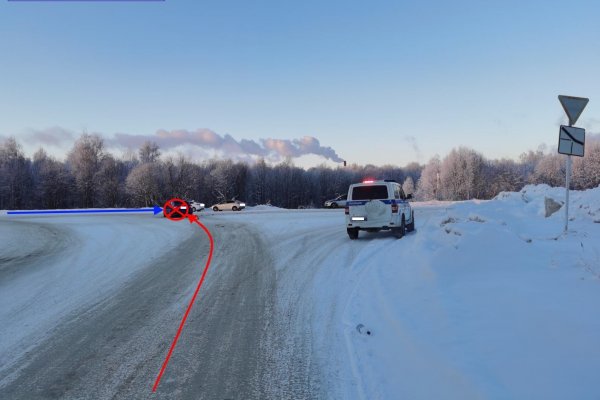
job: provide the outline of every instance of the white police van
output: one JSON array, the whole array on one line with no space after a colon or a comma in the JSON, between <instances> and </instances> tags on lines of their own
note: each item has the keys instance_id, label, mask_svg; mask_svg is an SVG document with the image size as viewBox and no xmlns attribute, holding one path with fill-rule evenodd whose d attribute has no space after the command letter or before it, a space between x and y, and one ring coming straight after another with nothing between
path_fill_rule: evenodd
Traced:
<instances>
[{"instance_id":1,"label":"white police van","mask_svg":"<svg viewBox=\"0 0 600 400\"><path fill-rule=\"evenodd\" d=\"M399 183L391 180L366 180L360 183L350 185L348 193L348 200L345 208L347 232L351 239L357 239L360 229L369 232L374 232L382 230L391 230L399 238L403 237L406 232L414 231L414 213L408 200L412 198L412 194L406 195Z\"/></svg>"}]
</instances>

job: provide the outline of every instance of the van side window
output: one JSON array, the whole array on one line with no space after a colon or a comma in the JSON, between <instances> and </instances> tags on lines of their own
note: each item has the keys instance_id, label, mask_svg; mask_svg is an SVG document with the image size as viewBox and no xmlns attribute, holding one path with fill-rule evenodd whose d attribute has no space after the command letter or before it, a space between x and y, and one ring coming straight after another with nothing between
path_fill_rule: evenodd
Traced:
<instances>
[{"instance_id":1,"label":"van side window","mask_svg":"<svg viewBox=\"0 0 600 400\"><path fill-rule=\"evenodd\" d=\"M394 198L397 199L401 199L401 196L399 188L396 186L394 186Z\"/></svg>"},{"instance_id":2,"label":"van side window","mask_svg":"<svg viewBox=\"0 0 600 400\"><path fill-rule=\"evenodd\" d=\"M405 194L402 188L400 186L399 190L400 194L400 198L403 200L407 199L406 198Z\"/></svg>"}]
</instances>

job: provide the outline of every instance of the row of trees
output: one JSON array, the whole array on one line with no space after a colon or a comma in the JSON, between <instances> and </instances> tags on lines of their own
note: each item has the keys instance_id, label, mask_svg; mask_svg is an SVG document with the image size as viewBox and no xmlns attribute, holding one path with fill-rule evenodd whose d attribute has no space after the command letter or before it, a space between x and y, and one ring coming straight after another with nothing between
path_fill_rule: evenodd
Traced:
<instances>
[{"instance_id":1,"label":"row of trees","mask_svg":"<svg viewBox=\"0 0 600 400\"><path fill-rule=\"evenodd\" d=\"M523 154L519 160L488 160L478 152L464 147L453 149L445 158L435 157L424 166L413 163L402 168L394 166L377 167L370 165L333 168L322 166L306 169L296 167L290 160L271 166L262 159L253 164L212 159L197 164L182 156L161 157L160 148L154 143L145 143L138 152L117 158L107 152L102 139L96 135L83 134L76 142L64 161L53 158L40 148L31 159L26 157L21 147L13 137L0 144L0 209L148 206L161 203L171 197L192 198L210 204L233 198L243 199L250 204L271 204L285 208L320 207L325 200L346 192L349 185L367 178L393 179L403 183L404 190L421 200L461 200L475 198L484 199L491 198L501 191L518 191L527 183L546 183L553 186L562 186L564 179L564 157L556 154L548 154L540 150ZM575 158L573 168L573 187L580 190L600 185L600 141L587 141L585 158Z\"/></svg>"},{"instance_id":2,"label":"row of trees","mask_svg":"<svg viewBox=\"0 0 600 400\"><path fill-rule=\"evenodd\" d=\"M518 161L509 159L487 160L479 153L469 148L461 147L451 151L443 160L436 156L424 166L417 187L416 197L425 200L431 199L446 200L489 199L504 191L519 191L525 184L546 184L557 187L565 185L565 156L555 153L546 153L541 149L521 154ZM600 186L600 139L592 137L587 143L585 157L573 157L571 189L581 190Z\"/></svg>"}]
</instances>

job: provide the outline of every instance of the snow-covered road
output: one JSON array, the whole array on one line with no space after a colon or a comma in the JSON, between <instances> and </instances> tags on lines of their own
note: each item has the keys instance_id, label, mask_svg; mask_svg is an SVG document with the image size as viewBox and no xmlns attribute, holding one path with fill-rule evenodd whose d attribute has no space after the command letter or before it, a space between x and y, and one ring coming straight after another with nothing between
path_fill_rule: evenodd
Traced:
<instances>
[{"instance_id":1,"label":"snow-covered road","mask_svg":"<svg viewBox=\"0 0 600 400\"><path fill-rule=\"evenodd\" d=\"M27 232L32 225L64 229L62 236L53 238L59 243L89 234L87 240L61 247L61 252L47 262L35 260L33 264L22 263L22 270L3 278L2 287L3 336L0 398L22 399L73 398L80 399L147 398L184 311L196 285L208 251L208 242L202 231L186 222L175 223L158 217L117 216L28 219L24 221L10 221L11 232ZM274 301L275 277L268 251L259 235L245 225L233 222L211 226L217 246L210 275L188 320L184 332L155 397L169 399L264 398L273 392L269 373L274 367L270 359L267 333ZM30 268L46 272L39 276L28 273ZM20 244L27 243L27 237L21 235ZM28 259L25 249L20 258Z\"/></svg>"},{"instance_id":2,"label":"snow-covered road","mask_svg":"<svg viewBox=\"0 0 600 400\"><path fill-rule=\"evenodd\" d=\"M600 367L600 352L596 344L600 334L599 235L600 193L574 195L574 219L569 236L562 236L560 214L545 219L539 212L549 188L530 188L528 192L507 195L490 202L437 203L416 204L416 231L398 240L388 233L362 234L358 241L349 241L344 229L343 210L282 210L263 206L238 213L202 213L201 218L215 236L216 251L212 267L156 395L150 395L151 386L201 271L208 246L202 231L186 222L177 223L147 216L31 217L17 220L0 218L1 237L7 237L0 251L0 398L134 398L355 399L596 398L600 392L595 373Z\"/></svg>"}]
</instances>

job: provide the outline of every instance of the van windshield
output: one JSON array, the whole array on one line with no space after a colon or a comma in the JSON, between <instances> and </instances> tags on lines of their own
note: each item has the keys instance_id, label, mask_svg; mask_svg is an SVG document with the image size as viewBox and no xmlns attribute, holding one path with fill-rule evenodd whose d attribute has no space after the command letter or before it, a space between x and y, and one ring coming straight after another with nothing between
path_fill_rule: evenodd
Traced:
<instances>
[{"instance_id":1,"label":"van windshield","mask_svg":"<svg viewBox=\"0 0 600 400\"><path fill-rule=\"evenodd\" d=\"M373 186L358 186L353 188L352 195L352 200L363 200L384 199L388 199L388 193L387 186L383 185L375 185Z\"/></svg>"}]
</instances>

